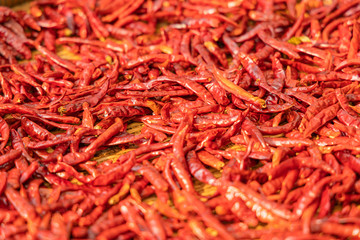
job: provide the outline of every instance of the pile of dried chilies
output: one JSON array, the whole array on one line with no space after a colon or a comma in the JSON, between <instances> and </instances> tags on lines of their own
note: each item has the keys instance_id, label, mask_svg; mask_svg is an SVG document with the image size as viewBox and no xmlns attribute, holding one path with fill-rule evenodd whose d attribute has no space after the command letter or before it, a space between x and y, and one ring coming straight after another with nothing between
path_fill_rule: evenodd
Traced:
<instances>
[{"instance_id":1,"label":"pile of dried chilies","mask_svg":"<svg viewBox=\"0 0 360 240\"><path fill-rule=\"evenodd\" d=\"M38 0L31 2L29 13L0 6L0 223L1 239L208 239L305 239L360 238L360 89L357 83L360 79L359 26L360 0L317 1L275 0L133 0L70 0ZM99 153L110 150L126 152L115 159L96 160ZM141 123L141 132L136 134L126 129ZM201 192L197 187L197 182L203 183Z\"/></svg>"}]
</instances>

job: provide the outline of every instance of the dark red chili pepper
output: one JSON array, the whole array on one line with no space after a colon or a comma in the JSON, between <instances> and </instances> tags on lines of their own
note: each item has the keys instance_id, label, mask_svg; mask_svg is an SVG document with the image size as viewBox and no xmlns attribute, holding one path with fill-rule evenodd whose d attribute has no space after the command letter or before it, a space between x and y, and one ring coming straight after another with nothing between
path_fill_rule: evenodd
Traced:
<instances>
[{"instance_id":1,"label":"dark red chili pepper","mask_svg":"<svg viewBox=\"0 0 360 240\"><path fill-rule=\"evenodd\" d=\"M5 172L0 172L0 180L1 178L0 187L0 196L2 195L6 188L7 184L7 173Z\"/></svg>"},{"instance_id":2,"label":"dark red chili pepper","mask_svg":"<svg viewBox=\"0 0 360 240\"><path fill-rule=\"evenodd\" d=\"M105 27L100 20L89 7L87 4L82 4L82 6L92 28L98 38L108 37L109 33Z\"/></svg>"},{"instance_id":3,"label":"dark red chili pepper","mask_svg":"<svg viewBox=\"0 0 360 240\"><path fill-rule=\"evenodd\" d=\"M291 169L295 169L304 166L312 168L319 168L328 173L332 174L335 172L330 165L329 165L322 161L317 161L314 159L310 157L301 157L297 156L292 158L291 158L284 161L270 171L270 174L271 178L275 178L284 174Z\"/></svg>"},{"instance_id":4,"label":"dark red chili pepper","mask_svg":"<svg viewBox=\"0 0 360 240\"><path fill-rule=\"evenodd\" d=\"M262 71L261 70L248 55L243 53L239 53L241 63L250 75L259 85L261 87L269 92L274 94L297 107L297 108L302 109L303 107L296 102L296 101L287 95L277 90L268 84Z\"/></svg>"},{"instance_id":5,"label":"dark red chili pepper","mask_svg":"<svg viewBox=\"0 0 360 240\"><path fill-rule=\"evenodd\" d=\"M10 151L6 153L1 156L0 157L0 165L4 165L5 164L12 161L21 156L21 151L19 150L10 150Z\"/></svg>"},{"instance_id":6,"label":"dark red chili pepper","mask_svg":"<svg viewBox=\"0 0 360 240\"><path fill-rule=\"evenodd\" d=\"M162 191L167 191L168 187L168 183L164 180L158 171L153 167L149 165L150 166L141 166L137 171L141 174L158 189ZM137 168L136 165L135 168Z\"/></svg>"},{"instance_id":7,"label":"dark red chili pepper","mask_svg":"<svg viewBox=\"0 0 360 240\"><path fill-rule=\"evenodd\" d=\"M75 165L80 163L85 162L91 159L94 154L93 152L76 152L72 153L69 153L64 156L63 159L64 162L70 165Z\"/></svg>"},{"instance_id":8,"label":"dark red chili pepper","mask_svg":"<svg viewBox=\"0 0 360 240\"><path fill-rule=\"evenodd\" d=\"M45 149L49 147L50 147L67 142L73 139L73 136L65 136L61 138L57 138L50 140L40 141L38 142L30 141L27 143L25 143L26 147L27 147L31 149Z\"/></svg>"},{"instance_id":9,"label":"dark red chili pepper","mask_svg":"<svg viewBox=\"0 0 360 240\"><path fill-rule=\"evenodd\" d=\"M11 90L10 84L9 83L4 77L2 73L0 73L0 85L2 86L2 90L4 97L10 100L11 99L12 99L13 94Z\"/></svg>"},{"instance_id":10,"label":"dark red chili pepper","mask_svg":"<svg viewBox=\"0 0 360 240\"><path fill-rule=\"evenodd\" d=\"M336 158L343 164L347 166L354 171L358 173L360 172L360 159L348 153L342 152L341 153L340 151L335 153Z\"/></svg>"},{"instance_id":11,"label":"dark red chili pepper","mask_svg":"<svg viewBox=\"0 0 360 240\"><path fill-rule=\"evenodd\" d=\"M104 42L96 40L91 40L87 39L75 38L64 37L56 39L56 42L61 44L64 43L71 43L86 44L95 46L100 47L102 47L106 49L112 50L116 52L123 52L125 51L124 46L118 44L113 42ZM92 67L92 65L88 65L87 67Z\"/></svg>"},{"instance_id":12,"label":"dark red chili pepper","mask_svg":"<svg viewBox=\"0 0 360 240\"><path fill-rule=\"evenodd\" d=\"M0 26L0 34L6 43L13 47L14 49L23 55L25 59L30 59L31 57L31 52L29 48L25 45L25 41L22 39L17 35L7 28L1 25Z\"/></svg>"},{"instance_id":13,"label":"dark red chili pepper","mask_svg":"<svg viewBox=\"0 0 360 240\"><path fill-rule=\"evenodd\" d=\"M198 160L196 155L194 151L190 151L187 155L187 162L189 169L190 173L197 179L202 182L212 185L215 184L216 180L216 179L210 171L204 167L200 161Z\"/></svg>"},{"instance_id":14,"label":"dark red chili pepper","mask_svg":"<svg viewBox=\"0 0 360 240\"><path fill-rule=\"evenodd\" d=\"M40 206L41 202L41 200L39 190L40 185L44 182L42 179L35 179L31 181L30 180L28 191L29 196L31 204L32 203L35 207Z\"/></svg>"},{"instance_id":15,"label":"dark red chili pepper","mask_svg":"<svg viewBox=\"0 0 360 240\"><path fill-rule=\"evenodd\" d=\"M360 34L359 23L358 25L357 21L354 21L353 28L353 35L350 44L350 46L347 58L349 59L356 58L356 55L358 51L359 47L359 41L358 41Z\"/></svg>"},{"instance_id":16,"label":"dark red chili pepper","mask_svg":"<svg viewBox=\"0 0 360 240\"><path fill-rule=\"evenodd\" d=\"M2 143L0 145L0 151L5 147L9 139L10 134L10 130L8 125L6 121L2 118L0 116L0 127L1 139Z\"/></svg>"},{"instance_id":17,"label":"dark red chili pepper","mask_svg":"<svg viewBox=\"0 0 360 240\"><path fill-rule=\"evenodd\" d=\"M69 61L62 59L57 55L52 52L46 48L41 46L42 45L35 45L35 46L39 52L40 52L52 61L60 66L65 68L73 72L76 72L77 70L76 66L72 63Z\"/></svg>"},{"instance_id":18,"label":"dark red chili pepper","mask_svg":"<svg viewBox=\"0 0 360 240\"><path fill-rule=\"evenodd\" d=\"M34 122L30 120L25 117L21 117L21 123L22 129L23 129L33 138L44 141L45 140L52 140L56 138L54 135Z\"/></svg>"},{"instance_id":19,"label":"dark red chili pepper","mask_svg":"<svg viewBox=\"0 0 360 240\"><path fill-rule=\"evenodd\" d=\"M330 183L330 182L339 180L343 176L339 177L330 176L322 179L318 182L307 192L299 199L298 200L295 206L294 211L295 215L297 216L301 216L305 208L313 201L320 196L322 190L325 185Z\"/></svg>"},{"instance_id":20,"label":"dark red chili pepper","mask_svg":"<svg viewBox=\"0 0 360 240\"><path fill-rule=\"evenodd\" d=\"M8 199L12 204L21 216L26 219L30 222L34 221L36 216L37 215L34 207L25 199L21 196L19 192L10 187L9 187L5 189L5 194Z\"/></svg>"},{"instance_id":21,"label":"dark red chili pepper","mask_svg":"<svg viewBox=\"0 0 360 240\"><path fill-rule=\"evenodd\" d=\"M195 192L195 191L191 178L190 174L185 167L186 162L182 162L177 158L175 156L171 156L167 161L171 163L171 165L173 172L182 188L183 188L187 191L191 192Z\"/></svg>"},{"instance_id":22,"label":"dark red chili pepper","mask_svg":"<svg viewBox=\"0 0 360 240\"><path fill-rule=\"evenodd\" d=\"M98 148L116 134L122 129L123 129L123 123L120 119L116 119L114 124L111 126L102 134L93 142L83 151L88 152L95 152L97 148Z\"/></svg>"},{"instance_id":23,"label":"dark red chili pepper","mask_svg":"<svg viewBox=\"0 0 360 240\"><path fill-rule=\"evenodd\" d=\"M248 101L253 104L262 108L266 108L265 102L264 100L254 96L240 87L228 80L222 75L218 69L214 68L213 72L215 79L222 88L233 94L237 97L246 101Z\"/></svg>"},{"instance_id":24,"label":"dark red chili pepper","mask_svg":"<svg viewBox=\"0 0 360 240\"><path fill-rule=\"evenodd\" d=\"M292 58L300 58L300 55L296 52L296 48L292 45L288 43L284 42L277 41L277 40L268 35L266 35L264 31L260 31L257 34L261 40L267 44Z\"/></svg>"},{"instance_id":25,"label":"dark red chili pepper","mask_svg":"<svg viewBox=\"0 0 360 240\"><path fill-rule=\"evenodd\" d=\"M323 23L324 24L328 23L330 21L344 12L348 9L357 4L359 2L355 0L356 1L353 1L343 5L329 15L324 18Z\"/></svg>"},{"instance_id":26,"label":"dark red chili pepper","mask_svg":"<svg viewBox=\"0 0 360 240\"><path fill-rule=\"evenodd\" d=\"M29 179L35 172L39 166L39 162L35 161L33 162L32 162L26 170L21 174L20 179L20 183L23 183Z\"/></svg>"}]
</instances>

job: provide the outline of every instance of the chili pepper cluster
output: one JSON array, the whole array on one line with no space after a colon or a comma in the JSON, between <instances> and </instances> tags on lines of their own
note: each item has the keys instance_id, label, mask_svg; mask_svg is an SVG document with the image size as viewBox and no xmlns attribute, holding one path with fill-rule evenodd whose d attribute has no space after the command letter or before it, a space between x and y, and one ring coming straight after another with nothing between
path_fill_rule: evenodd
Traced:
<instances>
[{"instance_id":1,"label":"chili pepper cluster","mask_svg":"<svg viewBox=\"0 0 360 240\"><path fill-rule=\"evenodd\" d=\"M0 7L0 153L0 239L285 239L309 239L360 238L360 87L359 28L360 0L319 1L273 0L183 0L92 0L88 1L72 0L38 0L31 2L29 12Z\"/></svg>"}]
</instances>

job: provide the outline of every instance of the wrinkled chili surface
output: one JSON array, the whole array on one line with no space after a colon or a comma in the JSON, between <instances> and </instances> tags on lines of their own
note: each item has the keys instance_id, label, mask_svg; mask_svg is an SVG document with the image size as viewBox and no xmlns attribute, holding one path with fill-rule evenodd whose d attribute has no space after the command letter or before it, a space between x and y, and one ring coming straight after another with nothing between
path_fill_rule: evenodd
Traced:
<instances>
[{"instance_id":1,"label":"wrinkled chili surface","mask_svg":"<svg viewBox=\"0 0 360 240\"><path fill-rule=\"evenodd\" d=\"M343 1L245 0L241 1L211 0L133 0L50 1L39 0L31 2L29 11L14 11L6 7L0 7L0 239L273 239L305 239L360 238L360 233L360 87L359 28L360 0ZM112 151L122 154L107 156Z\"/></svg>"}]
</instances>

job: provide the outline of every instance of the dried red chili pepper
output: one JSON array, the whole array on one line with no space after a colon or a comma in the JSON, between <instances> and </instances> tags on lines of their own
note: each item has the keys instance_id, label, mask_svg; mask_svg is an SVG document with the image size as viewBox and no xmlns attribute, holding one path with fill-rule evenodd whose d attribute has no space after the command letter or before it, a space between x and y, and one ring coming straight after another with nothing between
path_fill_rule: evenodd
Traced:
<instances>
[{"instance_id":1,"label":"dried red chili pepper","mask_svg":"<svg viewBox=\"0 0 360 240\"><path fill-rule=\"evenodd\" d=\"M359 15L358 1L344 3L335 1L330 4L289 1L256 1L230 2L196 0L174 1L137 1L133 3L121 1L93 0L86 3L63 1L56 4L47 0L38 0L31 3L30 13L0 8L0 57L0 140L1 180L0 192L5 191L0 219L3 225L0 230L2 238L20 238L25 235L40 238L57 238L61 235L82 238L191 238L210 238L214 234L224 238L287 238L326 239L355 236L358 212L352 203L359 199L358 158L360 151L358 106L359 100L357 57L359 28L356 20ZM115 148L122 149L133 148L115 161L102 156L102 151ZM203 196L192 176L204 183L203 192L211 185L215 192ZM138 135L131 127L135 121L146 125ZM157 196L154 206L141 202L152 194ZM271 229L249 229L260 222ZM34 58L30 60L30 50L36 50ZM342 206L342 211L334 211L335 206ZM29 62L16 62L25 57ZM62 54L72 52L71 57ZM222 173L220 180L214 177ZM271 227L275 221L277 229Z\"/></svg>"},{"instance_id":2,"label":"dried red chili pepper","mask_svg":"<svg viewBox=\"0 0 360 240\"><path fill-rule=\"evenodd\" d=\"M19 150L10 150L10 151L6 153L1 156L0 157L0 165L4 165L5 164L12 161L21 156L21 151Z\"/></svg>"},{"instance_id":3,"label":"dried red chili pepper","mask_svg":"<svg viewBox=\"0 0 360 240\"><path fill-rule=\"evenodd\" d=\"M5 147L9 139L10 134L10 130L8 125L6 121L2 118L0 116L0 127L1 139L2 143L0 145L0 151Z\"/></svg>"},{"instance_id":4,"label":"dried red chili pepper","mask_svg":"<svg viewBox=\"0 0 360 240\"><path fill-rule=\"evenodd\" d=\"M9 187L5 189L5 194L8 199L23 218L27 219L30 222L34 221L36 216L36 212L34 207L15 190L13 188Z\"/></svg>"},{"instance_id":5,"label":"dried red chili pepper","mask_svg":"<svg viewBox=\"0 0 360 240\"><path fill-rule=\"evenodd\" d=\"M244 100L254 104L259 107L264 108L266 107L265 102L264 100L254 96L240 87L228 80L220 73L218 69L214 68L213 73L216 80L218 82L221 87L233 94L237 97Z\"/></svg>"}]
</instances>

